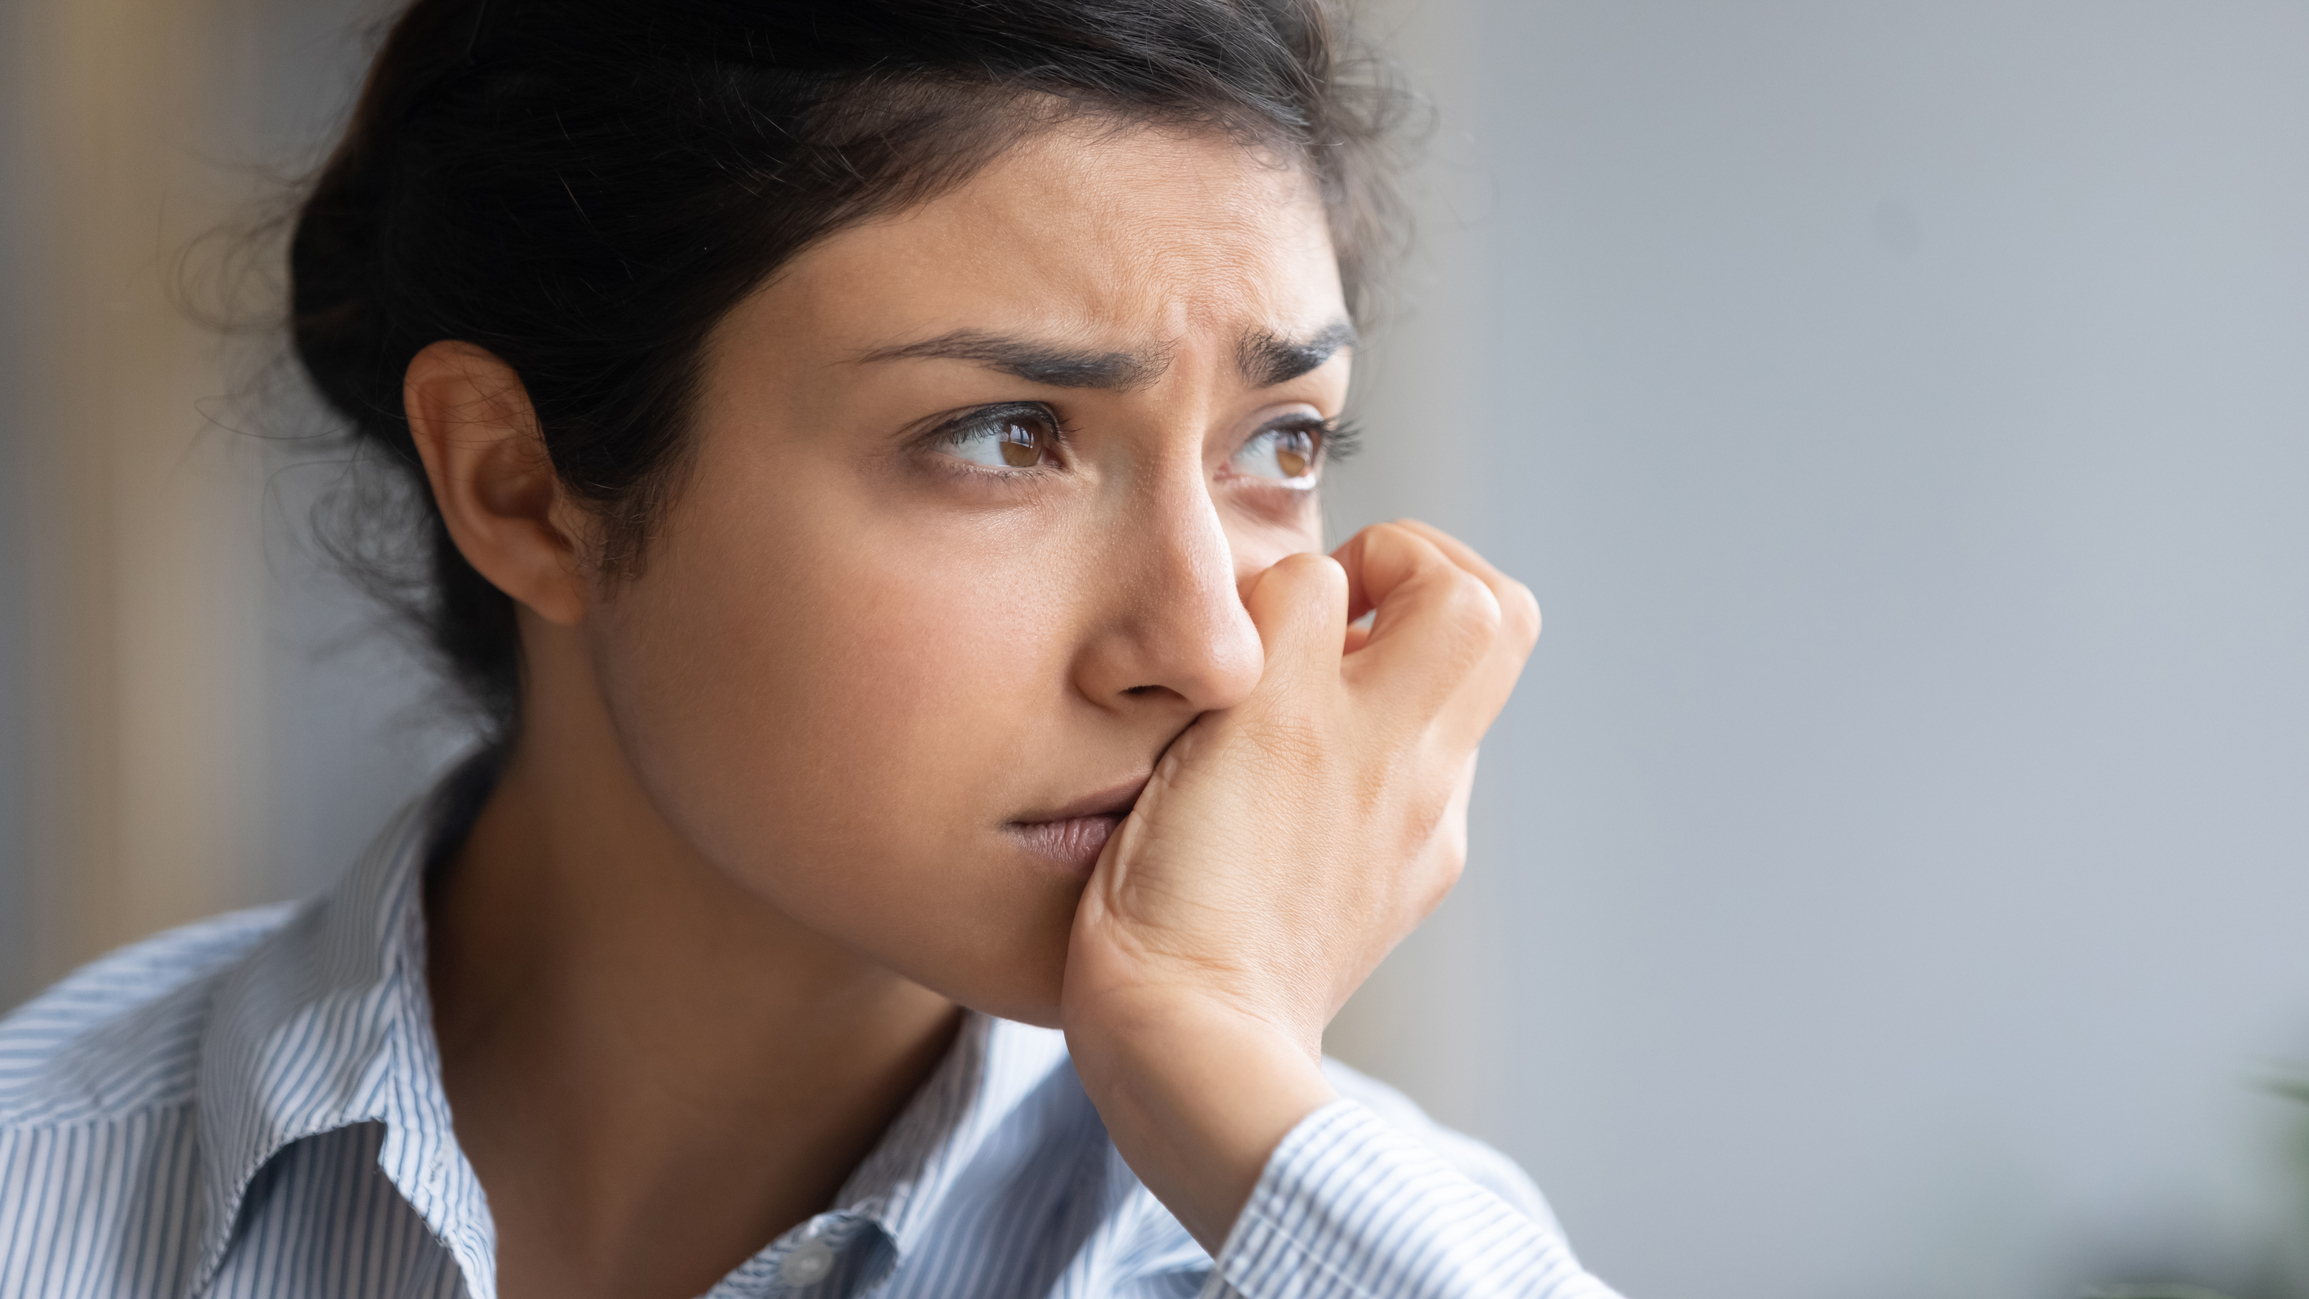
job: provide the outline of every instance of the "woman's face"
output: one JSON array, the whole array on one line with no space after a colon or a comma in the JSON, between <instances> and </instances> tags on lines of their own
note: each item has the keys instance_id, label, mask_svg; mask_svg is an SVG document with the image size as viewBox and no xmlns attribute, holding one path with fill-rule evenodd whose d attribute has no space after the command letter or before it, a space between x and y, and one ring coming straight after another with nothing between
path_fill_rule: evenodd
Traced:
<instances>
[{"instance_id":1,"label":"woman's face","mask_svg":"<svg viewBox=\"0 0 2309 1299\"><path fill-rule=\"evenodd\" d=\"M1199 713L1239 701L1261 675L1262 651L1237 585L1286 554L1319 548L1320 444L1347 391L1349 332L1324 214L1309 179L1226 140L1141 130L1061 130L1032 139L937 201L827 238L735 310L709 343L693 460L640 575L603 589L584 631L627 760L666 819L707 861L795 920L943 994L992 1013L1053 1023L1069 925L1101 843L1166 746Z\"/></svg>"}]
</instances>

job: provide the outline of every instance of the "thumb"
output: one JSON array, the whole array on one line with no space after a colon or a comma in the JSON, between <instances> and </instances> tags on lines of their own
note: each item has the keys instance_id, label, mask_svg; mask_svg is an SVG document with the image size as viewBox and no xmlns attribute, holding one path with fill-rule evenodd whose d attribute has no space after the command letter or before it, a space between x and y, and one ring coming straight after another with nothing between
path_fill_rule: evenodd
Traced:
<instances>
[{"instance_id":1,"label":"thumb","mask_svg":"<svg viewBox=\"0 0 2309 1299\"><path fill-rule=\"evenodd\" d=\"M1244 593L1243 602L1261 638L1267 667L1262 686L1281 673L1324 671L1336 676L1345 645L1349 579L1340 563L1322 554L1303 553L1285 557L1258 575Z\"/></svg>"}]
</instances>

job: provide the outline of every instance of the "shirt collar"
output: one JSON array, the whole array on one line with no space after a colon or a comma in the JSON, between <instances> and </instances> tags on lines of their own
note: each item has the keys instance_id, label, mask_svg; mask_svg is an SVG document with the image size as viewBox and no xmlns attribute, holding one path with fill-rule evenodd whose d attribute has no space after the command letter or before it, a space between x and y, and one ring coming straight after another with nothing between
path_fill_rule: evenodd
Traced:
<instances>
[{"instance_id":1,"label":"shirt collar","mask_svg":"<svg viewBox=\"0 0 2309 1299\"><path fill-rule=\"evenodd\" d=\"M495 781L497 756L485 753L463 764L392 823L352 872L332 891L304 908L222 983L202 1045L198 1093L203 1217L198 1289L205 1288L226 1255L242 1204L258 1171L294 1142L361 1122L385 1125L379 1166L458 1261L473 1299L495 1299L494 1230L478 1180L456 1145L425 982L423 876L442 848L461 839ZM870 1284L915 1249L954 1191L958 1178L991 1143L1031 1138L1030 1097L1068 1063L1062 1035L969 1013L946 1057L838 1194L836 1207L774 1241L713 1289L714 1299L774 1292L780 1263L803 1238L823 1236L838 1244L873 1231L890 1247L860 1282Z\"/></svg>"},{"instance_id":2,"label":"shirt collar","mask_svg":"<svg viewBox=\"0 0 2309 1299\"><path fill-rule=\"evenodd\" d=\"M423 878L436 846L461 836L495 779L495 754L484 753L460 765L429 794L400 813L338 886L300 911L221 983L202 1042L197 1104L201 1159L202 1240L196 1292L207 1285L224 1259L251 1182L268 1162L298 1140L361 1123L384 1124L380 1168L455 1256L475 1299L494 1299L494 1234L477 1179L456 1148L425 987Z\"/></svg>"},{"instance_id":3,"label":"shirt collar","mask_svg":"<svg viewBox=\"0 0 2309 1299\"><path fill-rule=\"evenodd\" d=\"M811 1293L829 1295L863 1293L919 1248L954 1199L969 1169L991 1149L1036 1140L1044 1121L1035 1097L1056 1088L1062 1093L1073 1090L1071 1069L1061 1034L997 1019L969 1011L951 1050L839 1192L834 1208L788 1231L726 1277L705 1299L754 1299L782 1292L781 1264L805 1239L819 1238L838 1248L845 1258L837 1283Z\"/></svg>"},{"instance_id":4,"label":"shirt collar","mask_svg":"<svg viewBox=\"0 0 2309 1299\"><path fill-rule=\"evenodd\" d=\"M886 1232L902 1259L918 1242L949 1199L959 1178L981 1152L1018 1124L1030 1095L1049 1082L1055 1068L1068 1063L1062 1037L1055 1032L1033 1029L970 1012L949 1055L846 1184L838 1199L843 1211L869 1219Z\"/></svg>"}]
</instances>

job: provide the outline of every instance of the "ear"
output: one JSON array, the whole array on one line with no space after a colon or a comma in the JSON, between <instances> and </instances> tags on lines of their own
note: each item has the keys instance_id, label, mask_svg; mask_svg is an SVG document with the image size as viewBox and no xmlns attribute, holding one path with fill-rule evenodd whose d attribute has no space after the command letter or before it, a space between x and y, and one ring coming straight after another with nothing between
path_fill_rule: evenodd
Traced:
<instances>
[{"instance_id":1,"label":"ear","mask_svg":"<svg viewBox=\"0 0 2309 1299\"><path fill-rule=\"evenodd\" d=\"M467 561L489 582L544 619L560 625L577 625L586 609L581 560L589 518L565 496L551 465L536 416L518 375L494 354L467 342L438 341L424 348L410 363L403 382L406 418L449 534Z\"/></svg>"}]
</instances>

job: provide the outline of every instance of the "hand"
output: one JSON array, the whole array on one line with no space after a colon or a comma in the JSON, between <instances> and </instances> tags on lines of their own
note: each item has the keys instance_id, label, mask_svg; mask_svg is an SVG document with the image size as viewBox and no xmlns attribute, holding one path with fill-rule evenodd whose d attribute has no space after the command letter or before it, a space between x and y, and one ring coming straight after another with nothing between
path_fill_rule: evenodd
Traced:
<instances>
[{"instance_id":1,"label":"hand","mask_svg":"<svg viewBox=\"0 0 2309 1299\"><path fill-rule=\"evenodd\" d=\"M1206 1247L1216 1253L1277 1141L1333 1095L1318 1072L1323 1027L1382 957L1440 902L1464 864L1466 811L1478 741L1505 702L1540 630L1532 595L1443 532L1409 521L1366 528L1334 554L1290 556L1249 582L1243 599L1262 637L1266 668L1253 694L1237 707L1202 715L1174 741L1095 869L1075 917L1060 1013L1079 1072L1124 1157ZM1353 622L1374 610L1368 631Z\"/></svg>"}]
</instances>

